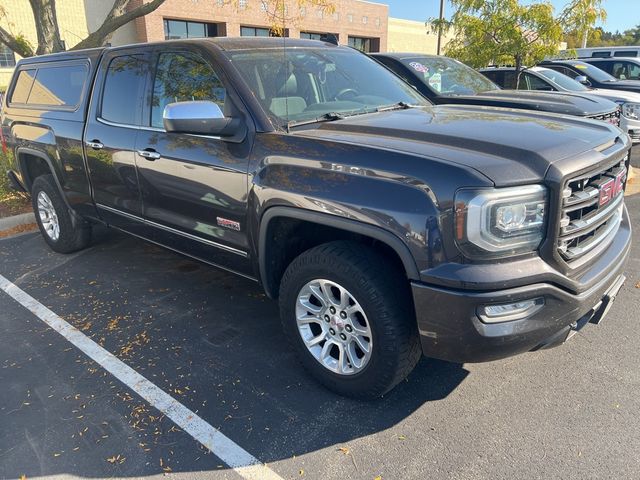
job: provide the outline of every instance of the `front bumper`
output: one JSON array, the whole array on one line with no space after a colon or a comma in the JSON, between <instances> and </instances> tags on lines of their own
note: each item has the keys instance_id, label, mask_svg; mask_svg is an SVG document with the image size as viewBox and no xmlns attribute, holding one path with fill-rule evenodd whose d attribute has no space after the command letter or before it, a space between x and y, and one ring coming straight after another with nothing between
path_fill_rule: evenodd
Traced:
<instances>
[{"instance_id":1,"label":"front bumper","mask_svg":"<svg viewBox=\"0 0 640 480\"><path fill-rule=\"evenodd\" d=\"M609 304L609 297L614 296L624 280L623 269L630 250L631 230L618 231L624 247L617 252L616 260L608 265L607 272L597 282L578 294L550 283L534 281L529 285L506 289L489 291L476 284L475 290L453 289L416 282L412 284L413 297L424 356L460 363L490 361L563 343L573 331L581 328L591 320L598 317ZM544 298L544 306L527 318L500 323L483 323L478 316L479 309L484 305L515 303L540 297ZM536 272L530 272L532 278L536 277ZM619 247L620 242L612 242ZM494 280L487 278L487 282Z\"/></svg>"},{"instance_id":2,"label":"front bumper","mask_svg":"<svg viewBox=\"0 0 640 480\"><path fill-rule=\"evenodd\" d=\"M621 115L621 121L620 128L624 131L628 133L634 145L640 143L640 120L629 119Z\"/></svg>"}]
</instances>

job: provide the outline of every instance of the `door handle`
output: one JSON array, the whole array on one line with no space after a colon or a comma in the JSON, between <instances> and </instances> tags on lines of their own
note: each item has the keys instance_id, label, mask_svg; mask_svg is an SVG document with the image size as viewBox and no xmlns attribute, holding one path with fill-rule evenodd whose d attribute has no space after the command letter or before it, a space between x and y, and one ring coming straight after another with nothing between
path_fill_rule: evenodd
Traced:
<instances>
[{"instance_id":1,"label":"door handle","mask_svg":"<svg viewBox=\"0 0 640 480\"><path fill-rule=\"evenodd\" d=\"M103 148L105 146L98 140L93 140L91 141L87 141L86 144L89 147L95 150L99 150Z\"/></svg>"},{"instance_id":2,"label":"door handle","mask_svg":"<svg viewBox=\"0 0 640 480\"><path fill-rule=\"evenodd\" d=\"M137 151L138 155L150 161L156 160L161 158L161 154L152 149L146 149L144 150L139 150Z\"/></svg>"}]
</instances>

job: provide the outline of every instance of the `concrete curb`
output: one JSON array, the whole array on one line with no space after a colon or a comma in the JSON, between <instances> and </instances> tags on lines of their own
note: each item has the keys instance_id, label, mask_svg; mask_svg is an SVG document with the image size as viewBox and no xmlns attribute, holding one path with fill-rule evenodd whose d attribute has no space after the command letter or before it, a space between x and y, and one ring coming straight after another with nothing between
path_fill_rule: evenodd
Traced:
<instances>
[{"instance_id":1,"label":"concrete curb","mask_svg":"<svg viewBox=\"0 0 640 480\"><path fill-rule=\"evenodd\" d=\"M4 218L0 218L0 231L7 230L19 226L31 224L36 223L35 214L32 212L22 214Z\"/></svg>"}]
</instances>

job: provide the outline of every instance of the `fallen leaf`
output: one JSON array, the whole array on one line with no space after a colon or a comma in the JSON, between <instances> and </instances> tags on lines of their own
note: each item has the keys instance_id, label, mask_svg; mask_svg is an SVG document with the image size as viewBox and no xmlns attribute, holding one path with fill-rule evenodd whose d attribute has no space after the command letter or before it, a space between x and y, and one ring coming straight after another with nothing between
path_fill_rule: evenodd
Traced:
<instances>
[{"instance_id":1,"label":"fallen leaf","mask_svg":"<svg viewBox=\"0 0 640 480\"><path fill-rule=\"evenodd\" d=\"M640 282L638 282L635 284L635 288L640 289Z\"/></svg>"},{"instance_id":2,"label":"fallen leaf","mask_svg":"<svg viewBox=\"0 0 640 480\"><path fill-rule=\"evenodd\" d=\"M397 439L398 438L400 440L406 440L406 436L404 435L398 435Z\"/></svg>"},{"instance_id":3,"label":"fallen leaf","mask_svg":"<svg viewBox=\"0 0 640 480\"><path fill-rule=\"evenodd\" d=\"M382 476L379 475L375 477L374 480L382 480Z\"/></svg>"},{"instance_id":4,"label":"fallen leaf","mask_svg":"<svg viewBox=\"0 0 640 480\"><path fill-rule=\"evenodd\" d=\"M304 471L305 470L301 469L299 471L299 476L303 476L304 475Z\"/></svg>"}]
</instances>

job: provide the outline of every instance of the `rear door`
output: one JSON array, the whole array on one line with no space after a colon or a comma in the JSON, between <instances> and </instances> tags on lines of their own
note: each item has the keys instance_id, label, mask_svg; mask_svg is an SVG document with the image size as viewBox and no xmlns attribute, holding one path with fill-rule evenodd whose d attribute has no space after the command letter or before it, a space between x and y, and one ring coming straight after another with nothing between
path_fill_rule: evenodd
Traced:
<instances>
[{"instance_id":1,"label":"rear door","mask_svg":"<svg viewBox=\"0 0 640 480\"><path fill-rule=\"evenodd\" d=\"M154 238L157 242L215 264L243 273L253 273L247 260L248 245L247 224L247 171L253 136L250 132L242 143L232 143L213 136L166 133L163 124L163 111L166 104L185 101L206 100L216 102L227 116L243 116L248 121L249 115L238 110L239 99L232 99L223 81L223 74L207 55L191 50L186 47L171 49L163 46L156 50L152 59L154 72L147 93L147 104L136 144L138 172L144 208L144 217L154 229ZM249 124L249 132L255 129Z\"/></svg>"},{"instance_id":2,"label":"rear door","mask_svg":"<svg viewBox=\"0 0 640 480\"><path fill-rule=\"evenodd\" d=\"M110 224L137 234L144 234L144 227L142 223L142 199L137 176L135 147L137 136L142 124L142 114L145 89L149 75L149 53L137 48L113 50L103 58L96 80L96 84L84 137L84 145L94 200L101 217Z\"/></svg>"}]
</instances>

